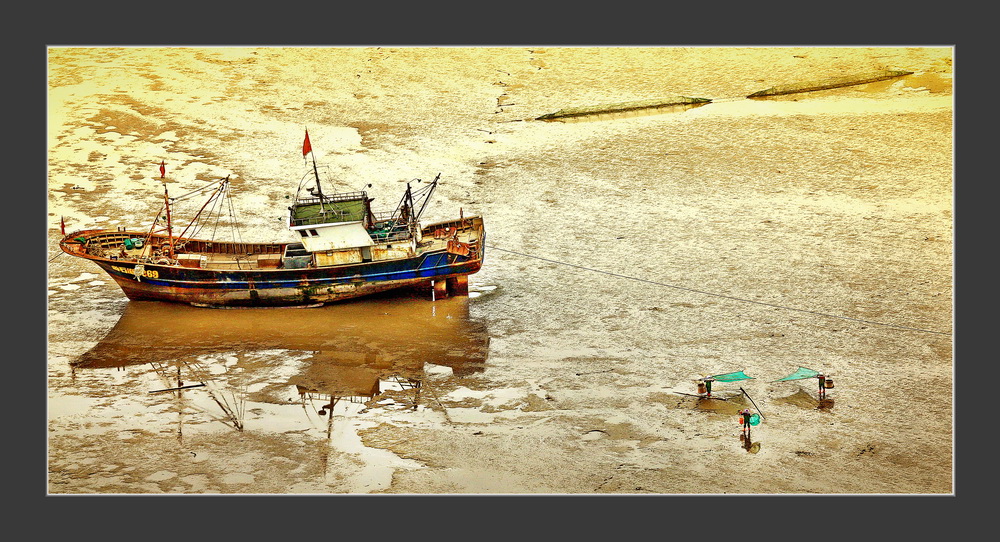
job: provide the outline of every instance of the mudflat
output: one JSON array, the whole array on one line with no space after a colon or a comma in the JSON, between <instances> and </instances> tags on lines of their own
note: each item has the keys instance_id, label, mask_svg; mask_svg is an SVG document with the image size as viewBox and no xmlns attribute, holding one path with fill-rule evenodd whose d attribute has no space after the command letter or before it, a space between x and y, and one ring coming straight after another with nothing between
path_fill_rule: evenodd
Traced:
<instances>
[{"instance_id":1,"label":"mudflat","mask_svg":"<svg viewBox=\"0 0 1000 542\"><path fill-rule=\"evenodd\" d=\"M52 494L946 494L953 493L953 142L952 49L939 47L871 48L602 47L86 48L49 49L48 308L48 491ZM307 166L300 152L305 128L318 160L347 191L369 184L377 201L391 206L405 181L443 174L426 220L462 212L486 217L487 243L485 267L470 279L470 296L442 299L410 293L312 309L217 310L132 302L96 266L57 254L60 230L151 224L166 185L178 193L230 174L244 241L289 239L283 214ZM911 70L912 75L868 84L762 99L745 97L765 88L885 69ZM535 121L561 109L657 99L671 95L711 99L698 107ZM815 380L773 382L800 367L824 371L837 383L820 403ZM754 379L714 385L711 400L697 396L696 379L738 369ZM743 407L761 411L762 421L745 439L736 416Z\"/></svg>"}]
</instances>

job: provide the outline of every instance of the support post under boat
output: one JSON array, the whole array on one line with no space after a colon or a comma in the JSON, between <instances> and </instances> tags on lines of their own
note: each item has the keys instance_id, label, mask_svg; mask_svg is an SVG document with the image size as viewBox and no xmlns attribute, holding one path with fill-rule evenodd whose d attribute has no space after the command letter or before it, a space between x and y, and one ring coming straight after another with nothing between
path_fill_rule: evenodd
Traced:
<instances>
[{"instance_id":1,"label":"support post under boat","mask_svg":"<svg viewBox=\"0 0 1000 542\"><path fill-rule=\"evenodd\" d=\"M441 299L457 296L467 296L469 293L468 276L463 275L441 279L433 279L429 281L432 296L432 300Z\"/></svg>"},{"instance_id":2,"label":"support post under boat","mask_svg":"<svg viewBox=\"0 0 1000 542\"><path fill-rule=\"evenodd\" d=\"M461 276L451 277L446 280L448 294L452 296L468 295L469 291L468 286L468 276L462 274Z\"/></svg>"},{"instance_id":3,"label":"support post under boat","mask_svg":"<svg viewBox=\"0 0 1000 542\"><path fill-rule=\"evenodd\" d=\"M435 300L439 298L448 298L448 285L447 280L431 280L432 292L432 300Z\"/></svg>"}]
</instances>

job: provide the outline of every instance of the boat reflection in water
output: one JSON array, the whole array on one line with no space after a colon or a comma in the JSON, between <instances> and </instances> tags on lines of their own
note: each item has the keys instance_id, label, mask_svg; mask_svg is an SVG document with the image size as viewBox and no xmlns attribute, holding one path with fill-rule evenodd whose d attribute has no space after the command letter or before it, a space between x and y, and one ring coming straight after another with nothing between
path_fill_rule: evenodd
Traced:
<instances>
[{"instance_id":1,"label":"boat reflection in water","mask_svg":"<svg viewBox=\"0 0 1000 542\"><path fill-rule=\"evenodd\" d=\"M415 408L429 370L463 376L484 370L490 340L484 324L469 317L469 297L459 296L431 301L414 293L376 295L365 299L311 308L208 309L155 301L130 301L119 321L100 342L73 362L74 370L152 366L162 386L149 390L149 394L195 395L205 391L237 430L242 430L246 401L286 405L291 401L306 404L318 399L321 403L316 412L330 416L338 401L364 402L393 391L404 394Z\"/></svg>"}]
</instances>

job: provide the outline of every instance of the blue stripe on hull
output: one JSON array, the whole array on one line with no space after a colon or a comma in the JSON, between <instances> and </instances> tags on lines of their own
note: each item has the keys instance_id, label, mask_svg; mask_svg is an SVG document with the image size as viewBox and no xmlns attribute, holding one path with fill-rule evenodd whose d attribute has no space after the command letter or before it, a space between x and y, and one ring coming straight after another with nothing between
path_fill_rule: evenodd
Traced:
<instances>
[{"instance_id":1,"label":"blue stripe on hull","mask_svg":"<svg viewBox=\"0 0 1000 542\"><path fill-rule=\"evenodd\" d=\"M198 268L181 268L146 264L147 271L155 271L155 277L146 275L137 281L133 274L110 269L110 265L131 270L135 265L100 262L102 268L115 278L126 294L133 299L157 299L221 305L274 305L336 301L417 284L435 278L475 273L483 262L452 255L456 259L456 263L448 264L449 252L435 252L416 259L402 260L323 268L235 271L214 271Z\"/></svg>"}]
</instances>

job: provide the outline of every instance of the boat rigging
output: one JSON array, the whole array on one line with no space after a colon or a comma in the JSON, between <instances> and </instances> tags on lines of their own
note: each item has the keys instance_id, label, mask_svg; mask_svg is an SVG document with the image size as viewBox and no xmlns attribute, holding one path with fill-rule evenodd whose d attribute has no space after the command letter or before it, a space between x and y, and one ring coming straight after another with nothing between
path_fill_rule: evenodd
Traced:
<instances>
[{"instance_id":1,"label":"boat rigging","mask_svg":"<svg viewBox=\"0 0 1000 542\"><path fill-rule=\"evenodd\" d=\"M418 178L408 182L399 204L390 211L375 211L366 190L330 194L322 189L318 166L313 158L311 174L316 185L303 194L304 179L299 185L293 205L288 208L288 228L299 240L249 244L241 240L230 195L231 187L229 176L173 199L164 185L163 204L148 230L82 230L65 235L59 245L64 252L91 261L108 273L130 299L148 299L189 303L200 306L275 306L326 303L404 287L431 287L436 297L467 294L468 277L482 267L485 244L485 230L482 216L463 216L422 226L420 222L442 174L426 184ZM208 193L208 198L178 234L176 203ZM234 241L216 240L222 215L229 212ZM303 154L312 152L307 133Z\"/></svg>"}]
</instances>

